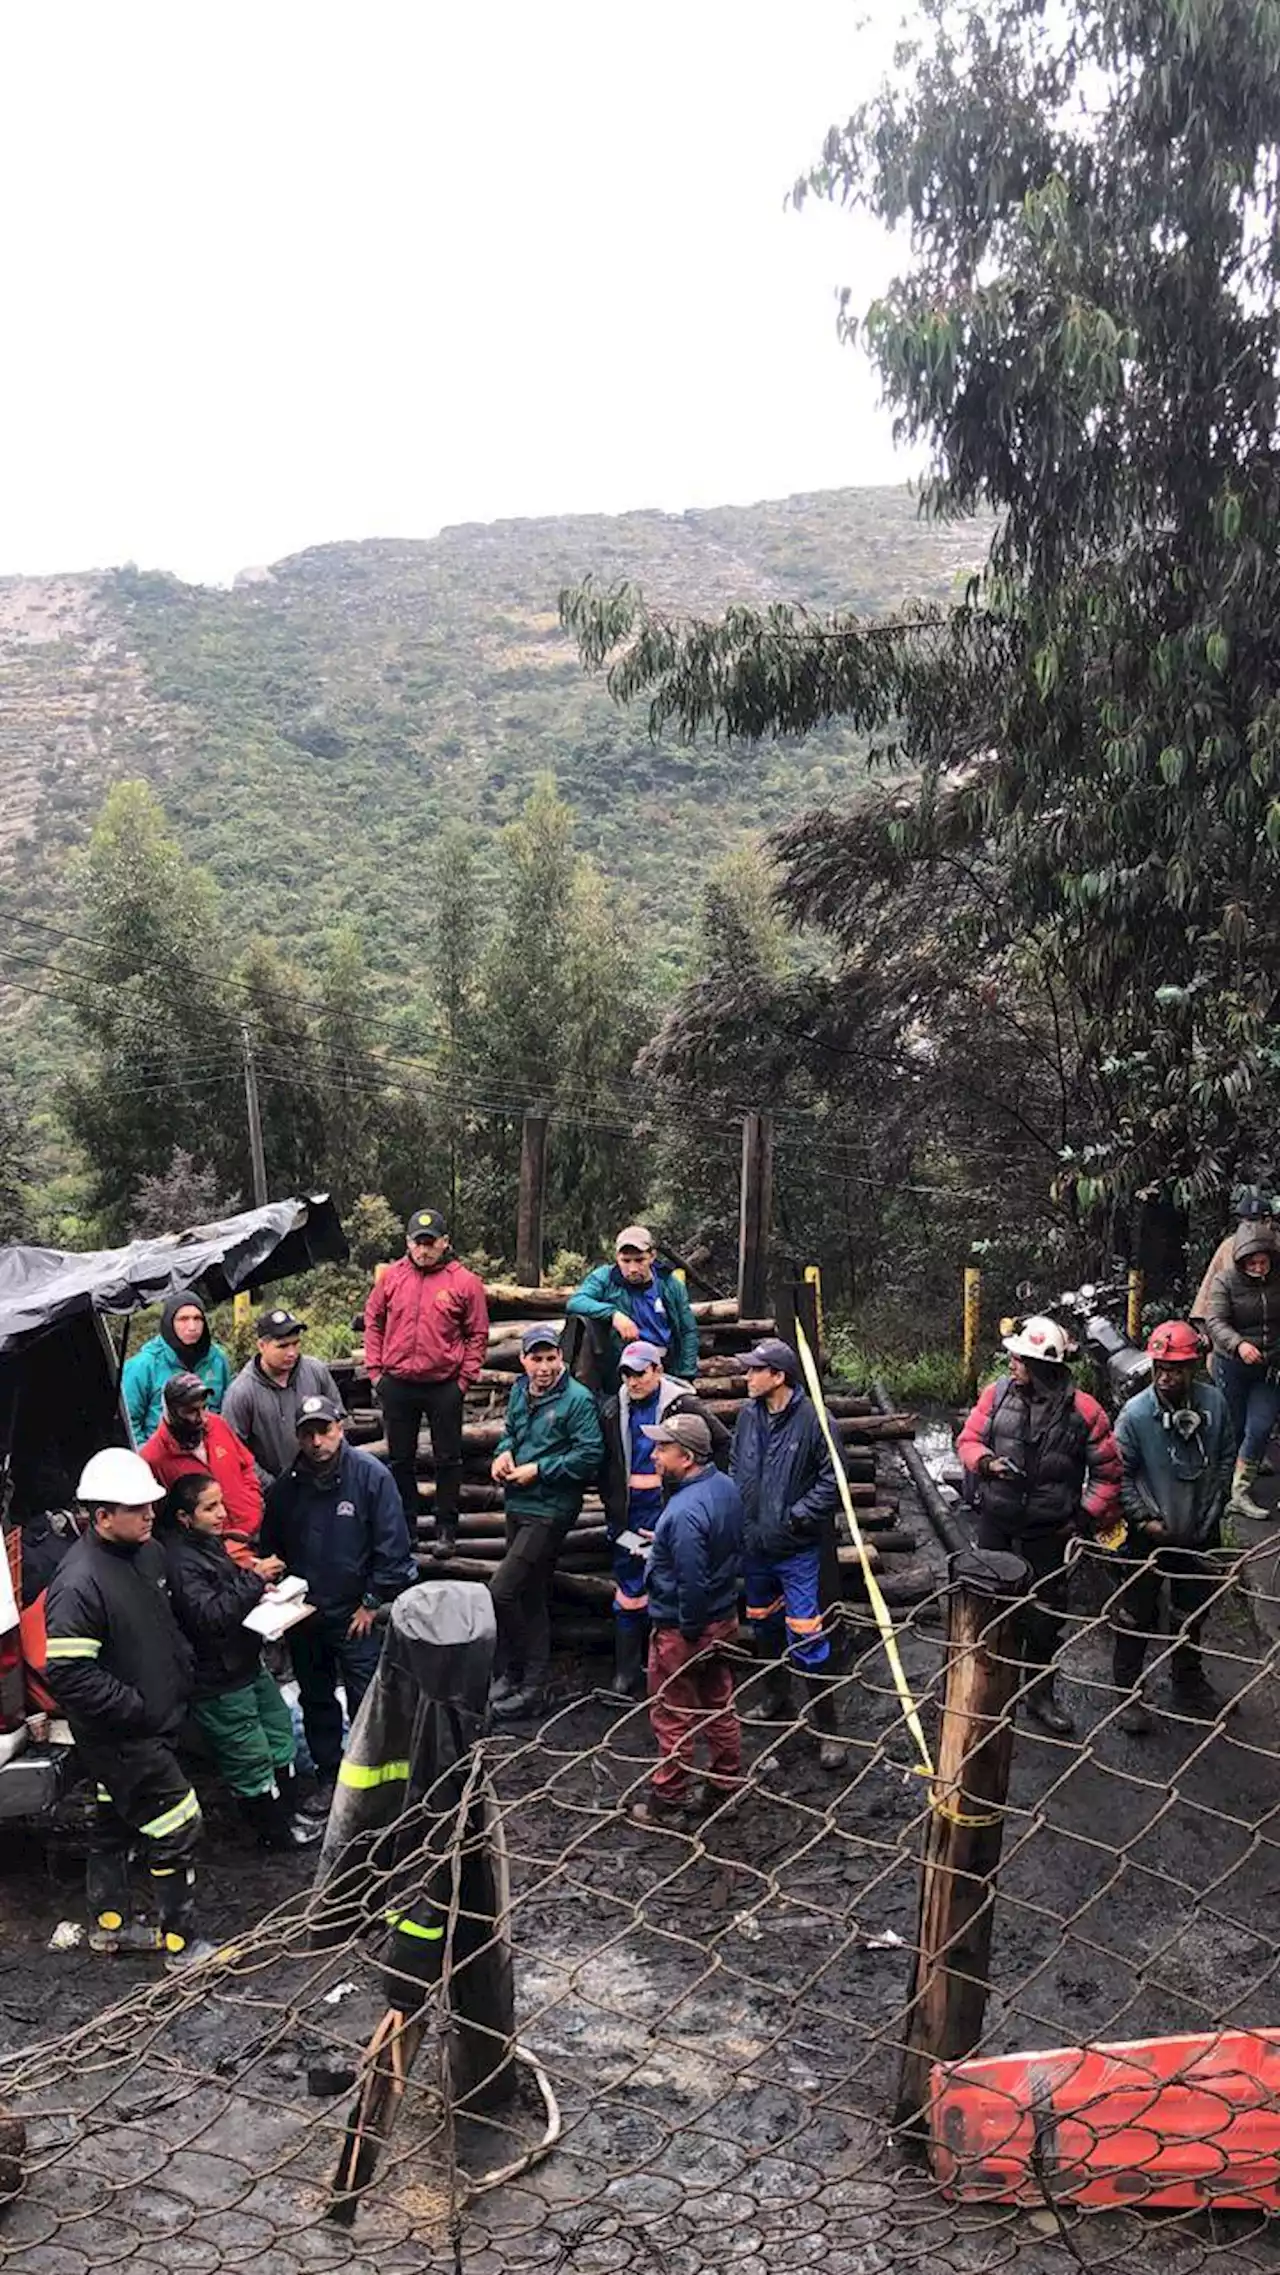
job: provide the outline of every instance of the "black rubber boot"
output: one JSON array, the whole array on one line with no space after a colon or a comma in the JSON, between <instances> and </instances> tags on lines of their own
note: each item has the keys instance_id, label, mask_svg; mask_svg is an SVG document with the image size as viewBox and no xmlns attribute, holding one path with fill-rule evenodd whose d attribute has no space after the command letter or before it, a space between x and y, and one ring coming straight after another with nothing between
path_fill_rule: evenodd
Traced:
<instances>
[{"instance_id":1,"label":"black rubber boot","mask_svg":"<svg viewBox=\"0 0 1280 2275\"><path fill-rule=\"evenodd\" d=\"M241 1812L253 1830L260 1846L271 1850L304 1848L320 1842L324 1836L324 1824L318 1817L294 1816L291 1796L275 1790L253 1796L241 1796L239 1802Z\"/></svg>"},{"instance_id":2,"label":"black rubber boot","mask_svg":"<svg viewBox=\"0 0 1280 2275\"><path fill-rule=\"evenodd\" d=\"M430 1544L430 1552L433 1559L443 1562L451 1558L457 1551L458 1528L457 1518L437 1518L434 1534Z\"/></svg>"},{"instance_id":3,"label":"black rubber boot","mask_svg":"<svg viewBox=\"0 0 1280 2275\"><path fill-rule=\"evenodd\" d=\"M123 1940L129 1933L129 1890L127 1853L121 1850L90 1852L86 1864L86 1895L93 1923L89 1939L92 1950L108 1952L137 1947Z\"/></svg>"},{"instance_id":4,"label":"black rubber boot","mask_svg":"<svg viewBox=\"0 0 1280 2275\"><path fill-rule=\"evenodd\" d=\"M647 1624L624 1624L618 1620L615 1624L615 1671L610 1688L613 1694L621 1698L643 1697L646 1688Z\"/></svg>"},{"instance_id":5,"label":"black rubber boot","mask_svg":"<svg viewBox=\"0 0 1280 2275\"><path fill-rule=\"evenodd\" d=\"M1126 1632L1117 1632L1114 1639L1112 1676L1115 1688L1124 1695L1124 1701L1116 1718L1116 1727L1126 1735L1146 1735L1152 1730L1154 1719L1142 1693L1142 1675L1146 1652L1146 1639Z\"/></svg>"},{"instance_id":6,"label":"black rubber boot","mask_svg":"<svg viewBox=\"0 0 1280 2275\"><path fill-rule=\"evenodd\" d=\"M1025 1702L1027 1717L1058 1737L1073 1735L1075 1727L1074 1718L1058 1698L1054 1674L1049 1670L1039 1674L1026 1695Z\"/></svg>"},{"instance_id":7,"label":"black rubber boot","mask_svg":"<svg viewBox=\"0 0 1280 2275\"><path fill-rule=\"evenodd\" d=\"M740 1718L751 1725L794 1720L790 1669L786 1662L769 1664L761 1678L748 1678L753 1701Z\"/></svg>"},{"instance_id":8,"label":"black rubber boot","mask_svg":"<svg viewBox=\"0 0 1280 2275\"><path fill-rule=\"evenodd\" d=\"M500 1721L532 1719L545 1713L548 1704L547 1673L545 1669L529 1668L518 1688L507 1692L491 1702L491 1711L494 1719Z\"/></svg>"},{"instance_id":9,"label":"black rubber boot","mask_svg":"<svg viewBox=\"0 0 1280 2275\"><path fill-rule=\"evenodd\" d=\"M197 1964L215 1955L217 1947L196 1933L196 1874L193 1867L186 1866L167 1873L152 1872L152 1883L159 1893L160 1935L168 1969L178 1971Z\"/></svg>"},{"instance_id":10,"label":"black rubber boot","mask_svg":"<svg viewBox=\"0 0 1280 2275\"><path fill-rule=\"evenodd\" d=\"M835 1698L835 1684L830 1676L810 1675L804 1678L812 1696L806 1717L819 1738L818 1762L821 1769L834 1773L844 1771L847 1761L845 1741L840 1737Z\"/></svg>"},{"instance_id":11,"label":"black rubber boot","mask_svg":"<svg viewBox=\"0 0 1280 2275\"><path fill-rule=\"evenodd\" d=\"M1183 1642L1176 1646L1172 1655L1171 1680L1175 1710L1197 1719L1211 1721L1234 1711L1234 1703L1221 1697L1204 1674L1201 1652L1198 1644Z\"/></svg>"}]
</instances>

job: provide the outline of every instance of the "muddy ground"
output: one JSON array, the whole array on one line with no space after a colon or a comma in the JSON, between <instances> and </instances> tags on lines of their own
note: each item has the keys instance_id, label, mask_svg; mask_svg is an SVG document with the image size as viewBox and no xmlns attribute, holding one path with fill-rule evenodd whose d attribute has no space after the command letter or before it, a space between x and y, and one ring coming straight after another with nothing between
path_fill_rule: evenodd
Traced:
<instances>
[{"instance_id":1,"label":"muddy ground","mask_svg":"<svg viewBox=\"0 0 1280 2275\"><path fill-rule=\"evenodd\" d=\"M493 1741L493 1769L510 1851L521 2038L542 2062L564 2113L564 2140L548 2160L515 2183L461 2203L444 2150L433 2047L425 2047L380 2177L348 2233L323 2216L350 2097L334 2074L353 2065L381 2009L373 1972L351 1950L320 1960L306 1953L303 1860L260 1858L215 1807L207 1874L209 1924L234 1955L202 1981L159 1983L145 1964L47 1951L50 1928L79 1907L78 1840L7 1843L0 1861L0 2024L7 2091L30 2116L34 2167L26 2198L0 2216L0 2275L72 2275L107 2265L150 2270L444 2269L455 2265L450 2213L465 2269L767 2270L1060 2269L1072 2263L1049 2215L947 2206L892 2138L894 2094L918 1898L917 1861L926 1795L882 1652L858 1647L846 1681L847 1769L823 1776L803 1735L752 1734L752 1794L694 1841L638 1833L616 1810L652 1757L645 1714L576 1696L536 1734ZM1247 1611L1235 1604L1213 1618L1214 1680L1242 1701L1232 1720L1210 1730L1166 1714L1146 1741L1114 1731L1105 1633L1083 1608L1068 1660L1078 1742L1018 1737L984 2052L1280 2020L1280 1701ZM1077 2224L1071 2238L1086 2267L1280 2269L1280 2248L1258 2220L1103 2215ZM459 2140L474 2173L536 2141L542 2108L529 2075L501 2128ZM902 1628L903 1660L932 1734L942 1636L935 1604Z\"/></svg>"}]
</instances>

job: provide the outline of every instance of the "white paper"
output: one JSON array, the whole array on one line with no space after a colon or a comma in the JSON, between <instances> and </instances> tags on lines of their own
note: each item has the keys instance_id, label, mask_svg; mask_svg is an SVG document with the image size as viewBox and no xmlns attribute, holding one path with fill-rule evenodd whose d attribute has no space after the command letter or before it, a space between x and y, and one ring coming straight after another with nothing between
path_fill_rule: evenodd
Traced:
<instances>
[{"instance_id":1,"label":"white paper","mask_svg":"<svg viewBox=\"0 0 1280 2275\"><path fill-rule=\"evenodd\" d=\"M245 1628L269 1641L279 1640L288 1630L313 1613L315 1607L296 1598L284 1601L275 1598L257 1605L242 1622Z\"/></svg>"}]
</instances>

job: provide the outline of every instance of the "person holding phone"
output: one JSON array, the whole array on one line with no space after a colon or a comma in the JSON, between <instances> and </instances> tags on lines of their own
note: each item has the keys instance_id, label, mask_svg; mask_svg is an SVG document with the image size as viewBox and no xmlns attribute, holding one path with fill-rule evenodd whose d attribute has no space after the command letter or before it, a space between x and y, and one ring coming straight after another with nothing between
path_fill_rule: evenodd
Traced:
<instances>
[{"instance_id":1,"label":"person holding phone","mask_svg":"<svg viewBox=\"0 0 1280 2275\"><path fill-rule=\"evenodd\" d=\"M957 1439L957 1452L967 1478L967 1500L976 1512L976 1546L1020 1556L1028 1569L1030 1586L1022 1626L1023 1657L1032 1678L1025 1700L1028 1716L1054 1735L1071 1735L1075 1720L1056 1692L1055 1665L1067 1604L1069 1577L1067 1549L1083 1518L1098 1534L1116 1528L1120 1515L1121 1460L1107 1415L1097 1401L1073 1385L1068 1371L1066 1334L1053 1319L1034 1315L1003 1342L1010 1359L1009 1374L984 1388Z\"/></svg>"}]
</instances>

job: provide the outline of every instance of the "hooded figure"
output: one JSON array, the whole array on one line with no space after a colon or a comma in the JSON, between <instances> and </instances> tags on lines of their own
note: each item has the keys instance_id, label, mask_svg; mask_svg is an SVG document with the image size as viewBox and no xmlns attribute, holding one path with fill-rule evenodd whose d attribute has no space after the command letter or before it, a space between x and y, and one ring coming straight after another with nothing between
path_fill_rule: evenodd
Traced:
<instances>
[{"instance_id":1,"label":"hooded figure","mask_svg":"<svg viewBox=\"0 0 1280 2275\"><path fill-rule=\"evenodd\" d=\"M1214 1276L1208 1295L1207 1326L1214 1350L1214 1378L1225 1397L1238 1447L1229 1512L1256 1520L1266 1519L1270 1512L1252 1496L1252 1488L1280 1409L1280 1277L1275 1229L1270 1222L1244 1221L1233 1238L1231 1266Z\"/></svg>"},{"instance_id":2,"label":"hooded figure","mask_svg":"<svg viewBox=\"0 0 1280 2275\"><path fill-rule=\"evenodd\" d=\"M205 1304L188 1290L169 1296L163 1307L159 1333L146 1342L124 1366L122 1387L135 1442L139 1446L155 1432L163 1418L163 1390L168 1378L178 1372L195 1373L206 1386L211 1411L218 1413L233 1375L226 1351L212 1340Z\"/></svg>"},{"instance_id":3,"label":"hooded figure","mask_svg":"<svg viewBox=\"0 0 1280 2275\"><path fill-rule=\"evenodd\" d=\"M409 1589L394 1601L378 1667L352 1728L340 1771L315 1880L313 1942L324 1949L363 1931L383 1972L387 2004L399 2018L418 2015L441 1978L458 1856L458 1883L450 1959L451 2061L455 2095L472 2110L498 2107L514 2093L514 1997L506 1855L496 1800L476 1744L482 1736L497 1631L489 1590L463 1582L427 1582ZM339 2178L346 2193L369 2178L364 2167Z\"/></svg>"}]
</instances>

